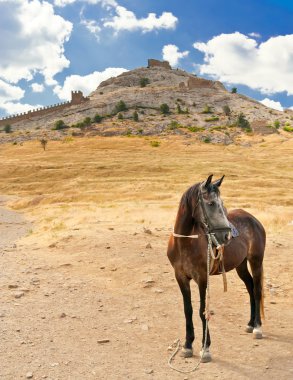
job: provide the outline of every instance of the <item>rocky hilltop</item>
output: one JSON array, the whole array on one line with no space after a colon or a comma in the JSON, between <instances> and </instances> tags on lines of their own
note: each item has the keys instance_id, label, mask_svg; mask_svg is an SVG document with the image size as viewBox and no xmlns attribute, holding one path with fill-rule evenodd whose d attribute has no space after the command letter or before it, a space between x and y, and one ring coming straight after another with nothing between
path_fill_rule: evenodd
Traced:
<instances>
[{"instance_id":1,"label":"rocky hilltop","mask_svg":"<svg viewBox=\"0 0 293 380\"><path fill-rule=\"evenodd\" d=\"M5 119L1 123L10 123L13 130L26 131L26 134L44 133L44 129L51 134L57 120L62 120L68 128L61 133L114 135L121 134L140 134L145 135L170 133L187 134L198 132L203 140L207 138L216 142L221 134L227 144L232 141L234 136L241 132L241 128L237 130L237 121L241 112L249 123L244 130L264 134L277 132L276 123L281 125L289 124L292 117L292 111L281 112L271 109L256 101L240 94L228 92L221 82L201 78L179 69L172 69L168 63L154 60L149 60L148 66L129 71L101 83L87 98L83 98L79 105L73 102L40 113L36 112L29 114L22 120ZM102 121L92 122L97 114L102 117ZM162 103L170 107L163 113L161 108ZM83 124L84 118L91 119L92 123ZM117 106L122 101L125 107ZM137 115L134 121L134 111Z\"/></svg>"}]
</instances>

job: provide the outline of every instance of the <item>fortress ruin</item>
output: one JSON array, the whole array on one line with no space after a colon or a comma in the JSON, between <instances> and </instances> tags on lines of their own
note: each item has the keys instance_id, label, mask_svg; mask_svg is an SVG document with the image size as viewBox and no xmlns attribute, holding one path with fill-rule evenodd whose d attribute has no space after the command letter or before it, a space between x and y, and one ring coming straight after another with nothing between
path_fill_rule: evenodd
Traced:
<instances>
[{"instance_id":1,"label":"fortress ruin","mask_svg":"<svg viewBox=\"0 0 293 380\"><path fill-rule=\"evenodd\" d=\"M24 120L28 120L36 116L42 116L47 115L56 111L59 111L66 108L71 106L80 104L89 100L89 97L84 97L82 91L71 91L71 101L64 102L32 110L26 112L13 115L5 117L0 119L0 127L4 126L8 124L10 125Z\"/></svg>"}]
</instances>

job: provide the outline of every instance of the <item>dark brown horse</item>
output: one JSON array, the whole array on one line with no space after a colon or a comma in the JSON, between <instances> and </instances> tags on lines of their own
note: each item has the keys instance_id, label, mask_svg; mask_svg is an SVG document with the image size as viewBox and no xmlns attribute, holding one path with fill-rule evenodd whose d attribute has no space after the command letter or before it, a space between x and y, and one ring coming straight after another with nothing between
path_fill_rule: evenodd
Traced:
<instances>
[{"instance_id":1,"label":"dark brown horse","mask_svg":"<svg viewBox=\"0 0 293 380\"><path fill-rule=\"evenodd\" d=\"M202 346L206 343L205 350L201 350L202 362L211 361L211 355L209 349L211 341L208 329L205 343L206 319L205 315L206 303L207 273L207 258L208 242L212 241L214 246L221 246L225 245L223 255L223 263L226 272L236 268L237 273L246 286L250 297L250 318L245 332L252 333L255 338L262 339L261 320L261 311L263 314L263 260L266 236L264 228L255 217L243 210L237 209L227 213L220 196L219 188L224 177L212 183L212 174L205 182L198 183L191 187L183 194L179 207L173 233L170 237L167 254L175 272L176 279L182 292L186 322L186 339L182 352L183 356L188 357L193 355L192 346L194 339L194 330L192 318L193 311L191 301L190 280L192 279L199 285L200 307L199 314L202 321L203 331ZM209 271L212 275L220 273L219 265L215 266ZM236 228L238 232L238 237L231 237L231 227ZM248 261L251 267L252 277L247 267Z\"/></svg>"}]
</instances>

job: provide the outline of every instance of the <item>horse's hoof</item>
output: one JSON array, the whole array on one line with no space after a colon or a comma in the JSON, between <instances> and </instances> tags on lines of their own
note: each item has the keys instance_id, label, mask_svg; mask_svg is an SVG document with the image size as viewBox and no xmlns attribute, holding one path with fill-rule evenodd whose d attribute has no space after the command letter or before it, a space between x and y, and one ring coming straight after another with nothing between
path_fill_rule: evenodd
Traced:
<instances>
[{"instance_id":1,"label":"horse's hoof","mask_svg":"<svg viewBox=\"0 0 293 380\"><path fill-rule=\"evenodd\" d=\"M254 326L247 325L245 329L245 332L250 333L252 333L254 328L252 327Z\"/></svg>"},{"instance_id":2,"label":"horse's hoof","mask_svg":"<svg viewBox=\"0 0 293 380\"><path fill-rule=\"evenodd\" d=\"M209 350L209 348L207 348L204 352L203 348L200 352L201 361L202 363L206 363L211 362L212 358L211 354Z\"/></svg>"},{"instance_id":3,"label":"horse's hoof","mask_svg":"<svg viewBox=\"0 0 293 380\"><path fill-rule=\"evenodd\" d=\"M189 358L193 356L193 349L182 347L181 354L181 356L185 358Z\"/></svg>"},{"instance_id":4,"label":"horse's hoof","mask_svg":"<svg viewBox=\"0 0 293 380\"><path fill-rule=\"evenodd\" d=\"M262 339L263 335L262 337L262 331L261 326L258 326L254 328L253 331L253 338L256 339Z\"/></svg>"}]
</instances>

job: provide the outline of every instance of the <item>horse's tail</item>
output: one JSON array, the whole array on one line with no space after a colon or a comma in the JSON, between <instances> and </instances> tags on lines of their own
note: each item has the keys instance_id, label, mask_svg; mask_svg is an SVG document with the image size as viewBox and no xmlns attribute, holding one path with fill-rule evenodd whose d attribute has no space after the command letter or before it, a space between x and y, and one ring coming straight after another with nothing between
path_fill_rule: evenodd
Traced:
<instances>
[{"instance_id":1,"label":"horse's tail","mask_svg":"<svg viewBox=\"0 0 293 380\"><path fill-rule=\"evenodd\" d=\"M260 307L260 311L262 319L265 319L264 306L264 274L263 265L262 263L261 272L261 292Z\"/></svg>"}]
</instances>

